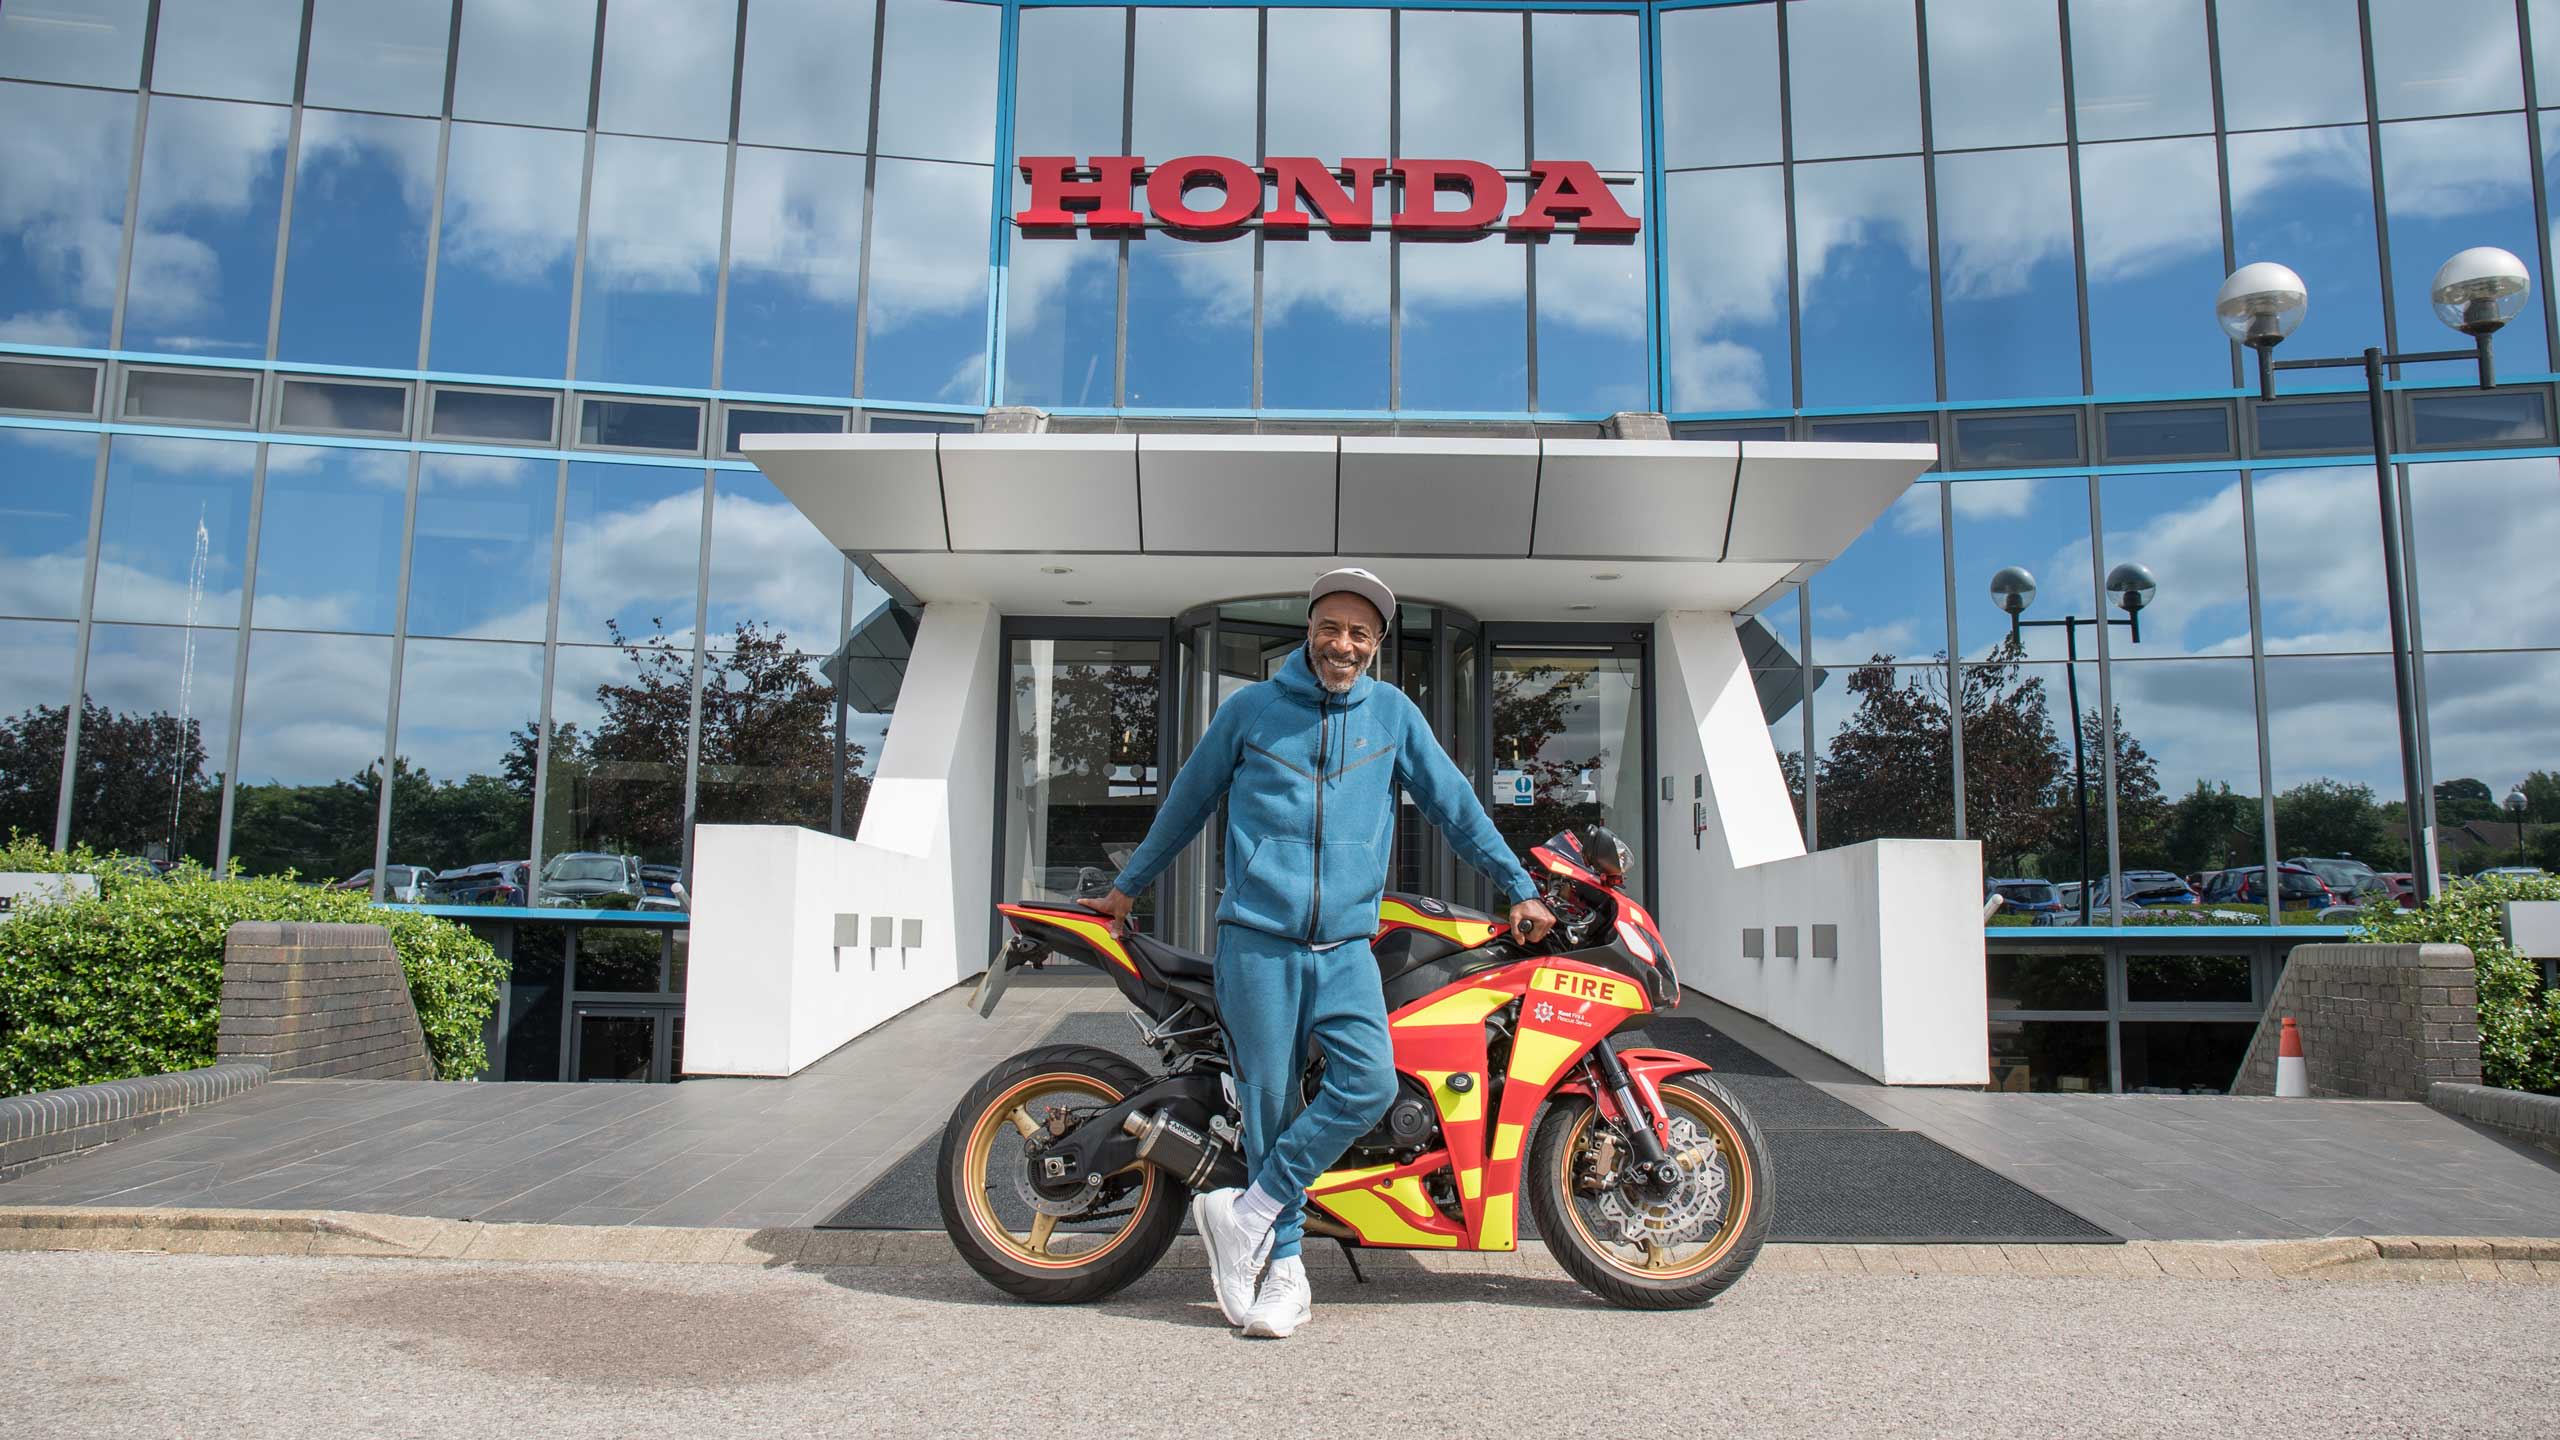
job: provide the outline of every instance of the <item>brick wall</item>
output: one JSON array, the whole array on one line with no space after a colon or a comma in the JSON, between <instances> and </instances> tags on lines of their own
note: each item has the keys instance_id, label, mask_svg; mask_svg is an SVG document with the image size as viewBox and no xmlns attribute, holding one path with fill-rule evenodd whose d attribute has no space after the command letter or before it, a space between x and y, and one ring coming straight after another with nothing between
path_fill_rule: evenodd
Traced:
<instances>
[{"instance_id":1,"label":"brick wall","mask_svg":"<svg viewBox=\"0 0 2560 1440\"><path fill-rule=\"evenodd\" d=\"M0 1098L0 1180L6 1180L98 1148L192 1109L242 1092L263 1083L269 1074L264 1066L250 1063L222 1063L190 1071L125 1079Z\"/></svg>"},{"instance_id":2,"label":"brick wall","mask_svg":"<svg viewBox=\"0 0 2560 1440\"><path fill-rule=\"evenodd\" d=\"M240 922L227 932L217 1053L221 1061L258 1061L278 1080L328 1078L430 1080L435 1076L403 971L384 928L376 925Z\"/></svg>"},{"instance_id":3,"label":"brick wall","mask_svg":"<svg viewBox=\"0 0 2560 1440\"><path fill-rule=\"evenodd\" d=\"M2481 1078L2475 961L2467 947L2452 945L2309 944L2294 947L2231 1093L2271 1096L2282 1017L2294 1017L2301 1035L2310 1094L2317 1097L2426 1101L2431 1083L2478 1084Z\"/></svg>"}]
</instances>

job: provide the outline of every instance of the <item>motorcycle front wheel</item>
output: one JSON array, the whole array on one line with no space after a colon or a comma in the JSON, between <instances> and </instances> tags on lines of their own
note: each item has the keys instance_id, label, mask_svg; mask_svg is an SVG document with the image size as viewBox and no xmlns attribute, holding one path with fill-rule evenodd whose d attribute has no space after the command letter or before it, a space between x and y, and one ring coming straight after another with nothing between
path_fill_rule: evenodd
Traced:
<instances>
[{"instance_id":1,"label":"motorcycle front wheel","mask_svg":"<svg viewBox=\"0 0 2560 1440\"><path fill-rule=\"evenodd\" d=\"M1062 1304L1094 1301L1124 1288L1153 1267L1172 1243L1188 1201L1188 1190L1152 1166L1139 1166L1109 1178L1096 1196L1071 1208L1045 1201L1030 1184L1039 1149L1148 1083L1148 1074L1118 1054L1092 1046L1048 1046L1022 1053L999 1064L963 1095L946 1126L936 1166L938 1199L947 1234L972 1268L1000 1289L1029 1302Z\"/></svg>"},{"instance_id":2,"label":"motorcycle front wheel","mask_svg":"<svg viewBox=\"0 0 2560 1440\"><path fill-rule=\"evenodd\" d=\"M1773 1176L1765 1142L1753 1120L1723 1085L1702 1073L1672 1076L1659 1087L1682 1180L1666 1193L1645 1193L1616 1180L1629 1158L1625 1145L1586 1097L1563 1097L1548 1105L1533 1138L1526 1182L1530 1209L1552 1255L1576 1281L1613 1304L1636 1309L1673 1309L1700 1306L1727 1288L1748 1269L1766 1237L1774 1207Z\"/></svg>"}]
</instances>

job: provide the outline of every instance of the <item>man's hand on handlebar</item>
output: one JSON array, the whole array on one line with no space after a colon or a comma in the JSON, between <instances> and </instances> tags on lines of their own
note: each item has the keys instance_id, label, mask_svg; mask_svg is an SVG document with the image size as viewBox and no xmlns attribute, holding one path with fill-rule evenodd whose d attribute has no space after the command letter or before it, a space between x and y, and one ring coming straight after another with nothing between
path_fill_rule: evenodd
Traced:
<instances>
[{"instance_id":1,"label":"man's hand on handlebar","mask_svg":"<svg viewBox=\"0 0 2560 1440\"><path fill-rule=\"evenodd\" d=\"M1108 917L1110 932L1116 936L1127 935L1127 921L1136 903L1135 898L1114 888L1097 897L1078 897L1077 904Z\"/></svg>"},{"instance_id":2,"label":"man's hand on handlebar","mask_svg":"<svg viewBox=\"0 0 2560 1440\"><path fill-rule=\"evenodd\" d=\"M1509 914L1510 928L1514 934L1527 943L1535 944L1544 939L1556 924L1556 916L1540 901L1534 898L1512 905Z\"/></svg>"}]
</instances>

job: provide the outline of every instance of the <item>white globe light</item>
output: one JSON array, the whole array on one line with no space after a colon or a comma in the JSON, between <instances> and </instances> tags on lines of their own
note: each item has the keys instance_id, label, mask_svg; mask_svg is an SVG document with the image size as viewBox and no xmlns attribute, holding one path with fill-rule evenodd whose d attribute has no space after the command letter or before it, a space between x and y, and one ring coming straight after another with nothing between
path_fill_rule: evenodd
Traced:
<instances>
[{"instance_id":1,"label":"white globe light","mask_svg":"<svg viewBox=\"0 0 2560 1440\"><path fill-rule=\"evenodd\" d=\"M2257 347L2272 346L2292 334L2307 313L2307 289L2299 275L2288 267L2271 262L2256 262L2242 266L2228 277L2217 294L2215 305L2218 322L2233 341Z\"/></svg>"},{"instance_id":2,"label":"white globe light","mask_svg":"<svg viewBox=\"0 0 2560 1440\"><path fill-rule=\"evenodd\" d=\"M2435 274L2430 293L2436 313L2444 323L2462 333L2478 335L2495 331L2519 313L2530 290L2530 277L2522 261L2512 253L2497 247L2474 247L2455 254Z\"/></svg>"}]
</instances>

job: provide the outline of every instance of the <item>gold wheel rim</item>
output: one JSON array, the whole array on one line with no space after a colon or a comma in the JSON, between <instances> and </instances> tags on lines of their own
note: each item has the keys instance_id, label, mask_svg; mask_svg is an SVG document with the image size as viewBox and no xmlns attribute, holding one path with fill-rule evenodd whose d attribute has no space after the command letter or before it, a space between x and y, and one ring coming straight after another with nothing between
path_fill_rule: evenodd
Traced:
<instances>
[{"instance_id":1,"label":"gold wheel rim","mask_svg":"<svg viewBox=\"0 0 2560 1440\"><path fill-rule=\"evenodd\" d=\"M1621 1253L1631 1242L1605 1240L1595 1234L1576 1201L1573 1163L1598 1112L1597 1106L1586 1106L1566 1138L1555 1178L1559 1206L1590 1252L1617 1271L1632 1277L1650 1281L1686 1279L1713 1267L1730 1253L1759 1198L1736 1125L1720 1106L1665 1084L1658 1091L1665 1108L1688 1117L1706 1132L1727 1172L1727 1199L1715 1231L1700 1242L1700 1251L1684 1260L1665 1261L1669 1250L1647 1241L1641 1261Z\"/></svg>"},{"instance_id":2,"label":"gold wheel rim","mask_svg":"<svg viewBox=\"0 0 2560 1440\"><path fill-rule=\"evenodd\" d=\"M995 1214L987 1199L988 1179L1000 1139L1025 1137L1038 1126L1023 1104L1026 1097L1048 1090L1082 1093L1109 1105L1126 1097L1102 1080L1074 1072L1054 1072L1025 1078L1013 1085L982 1110L963 1151L963 1199L974 1229L1001 1252L1008 1264L1036 1270L1072 1270L1088 1267L1118 1249L1136 1233L1137 1221L1153 1197L1159 1179L1154 1167L1141 1165L1142 1183L1120 1228L1097 1246L1065 1255L1047 1253L1059 1223L1058 1217L1036 1212L1027 1231L1015 1232Z\"/></svg>"}]
</instances>

